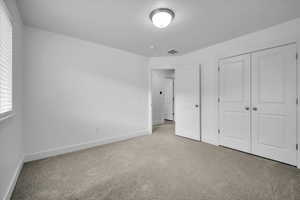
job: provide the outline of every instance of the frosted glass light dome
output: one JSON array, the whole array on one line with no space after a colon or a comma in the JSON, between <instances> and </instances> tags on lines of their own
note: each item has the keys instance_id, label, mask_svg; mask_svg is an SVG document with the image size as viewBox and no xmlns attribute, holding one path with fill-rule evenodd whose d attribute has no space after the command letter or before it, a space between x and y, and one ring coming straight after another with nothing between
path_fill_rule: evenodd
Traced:
<instances>
[{"instance_id":1,"label":"frosted glass light dome","mask_svg":"<svg viewBox=\"0 0 300 200\"><path fill-rule=\"evenodd\" d=\"M175 15L173 11L167 8L160 8L153 10L150 14L150 18L152 22L156 27L160 28L164 28L168 26L171 22L174 19Z\"/></svg>"}]
</instances>

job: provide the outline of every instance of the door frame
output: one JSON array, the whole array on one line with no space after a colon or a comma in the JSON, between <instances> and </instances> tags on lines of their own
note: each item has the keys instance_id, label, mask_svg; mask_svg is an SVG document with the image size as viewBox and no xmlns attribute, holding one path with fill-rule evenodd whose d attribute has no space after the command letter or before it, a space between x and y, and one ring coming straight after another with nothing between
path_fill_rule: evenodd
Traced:
<instances>
[{"instance_id":1,"label":"door frame","mask_svg":"<svg viewBox=\"0 0 300 200\"><path fill-rule=\"evenodd\" d=\"M298 150L296 150L296 160L297 164L296 166L299 170L300 168L300 135L298 122L300 124L298 114L299 116L299 110L300 98L299 100L300 86L299 88L300 82L299 78L300 74L300 70L298 68L300 64L299 60L299 56L300 47L299 45L300 41L293 41L295 42L291 42L265 48L242 53L240 54L223 57L220 57L217 62L217 81L218 79L217 86L217 106L218 114L217 121L218 119L217 126L218 124L217 131L217 146L220 146L220 136L219 132L220 128L220 106L219 102L220 94L220 75L219 71L220 67L220 62L221 60L230 58L243 55L250 54L250 56L254 53L262 51L280 47L296 44L296 52L297 56L296 65L296 95L297 99L296 110L296 142L298 145ZM252 140L250 140L250 143L252 147ZM251 134L252 136L252 131Z\"/></svg>"},{"instance_id":2,"label":"door frame","mask_svg":"<svg viewBox=\"0 0 300 200\"><path fill-rule=\"evenodd\" d=\"M148 133L151 135L153 133L152 124L153 120L152 122L152 72L155 70L175 70L175 74L176 73L176 69L177 67L181 67L184 65L173 64L175 65L163 65L149 66L148 69ZM202 103L202 97L203 93L202 86L203 88L202 79L203 72L202 74L202 64L197 64L199 67L200 75L200 90L199 94L200 94L199 100L200 106L200 141L202 141L202 118L203 120L202 111L203 110ZM174 83L174 108L175 106L176 101L175 94L175 89L176 85ZM176 114L175 112L174 120L176 120Z\"/></svg>"},{"instance_id":3,"label":"door frame","mask_svg":"<svg viewBox=\"0 0 300 200\"><path fill-rule=\"evenodd\" d=\"M164 67L165 66L159 67L159 66L157 67L149 67L148 72L148 130L149 134L152 134L153 132L153 127L152 129L153 124L152 115L152 96L152 75L153 71L164 70L174 70L176 74L176 68L172 66Z\"/></svg>"}]
</instances>

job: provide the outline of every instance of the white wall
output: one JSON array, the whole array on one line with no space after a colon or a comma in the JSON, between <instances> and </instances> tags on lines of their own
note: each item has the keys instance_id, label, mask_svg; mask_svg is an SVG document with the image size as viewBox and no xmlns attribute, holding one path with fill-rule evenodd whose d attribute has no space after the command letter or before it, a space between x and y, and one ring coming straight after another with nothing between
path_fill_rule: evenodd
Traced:
<instances>
[{"instance_id":1,"label":"white wall","mask_svg":"<svg viewBox=\"0 0 300 200\"><path fill-rule=\"evenodd\" d=\"M0 121L0 199L8 199L13 188L18 172L22 165L23 157L22 130L22 63L22 23L14 0L6 0L5 2L11 14L12 19L13 23L13 36L14 40L13 49L13 101L14 117Z\"/></svg>"},{"instance_id":2,"label":"white wall","mask_svg":"<svg viewBox=\"0 0 300 200\"><path fill-rule=\"evenodd\" d=\"M25 147L26 159L30 160L74 150L112 141L118 138L136 135L146 134L148 126L148 58L123 51L66 36L37 29L26 27L24 31L25 37L25 62L26 66L24 86L24 111Z\"/></svg>"},{"instance_id":3,"label":"white wall","mask_svg":"<svg viewBox=\"0 0 300 200\"><path fill-rule=\"evenodd\" d=\"M174 78L174 70L153 70L152 73L152 120L152 124L155 125L163 123L163 119L164 119L166 109L165 106L164 99L164 95L160 94L160 91L164 92L164 89L166 86L165 78Z\"/></svg>"},{"instance_id":4,"label":"white wall","mask_svg":"<svg viewBox=\"0 0 300 200\"><path fill-rule=\"evenodd\" d=\"M163 57L151 58L149 64L150 67L155 69L162 68L174 68L186 65L202 65L201 73L202 75L201 79L202 105L202 133L203 141L212 144L218 144L218 139L217 135L218 123L217 100L218 92L217 81L218 83L217 72L218 60L224 57L237 55L262 49L293 42L298 42L298 52L300 52L300 18L257 32L250 34L225 42L178 57ZM298 161L300 167L300 153L298 153L299 157ZM298 117L298 123L300 126L300 117ZM300 145L300 137L298 137L298 142ZM300 84L299 85L298 89L300 89ZM300 90L299 90L298 94L300 94Z\"/></svg>"}]
</instances>

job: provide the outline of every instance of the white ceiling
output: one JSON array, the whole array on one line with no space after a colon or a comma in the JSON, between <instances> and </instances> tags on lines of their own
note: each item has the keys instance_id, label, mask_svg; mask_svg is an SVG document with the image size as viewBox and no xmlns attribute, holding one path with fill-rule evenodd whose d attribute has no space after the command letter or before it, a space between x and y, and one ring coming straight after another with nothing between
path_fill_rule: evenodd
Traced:
<instances>
[{"instance_id":1,"label":"white ceiling","mask_svg":"<svg viewBox=\"0 0 300 200\"><path fill-rule=\"evenodd\" d=\"M17 0L23 20L26 25L40 28L76 37L147 56L166 56L168 50L174 48L178 50L182 54L230 39L299 17L300 17L300 0ZM175 19L171 25L165 29L159 29L154 27L151 23L148 16L151 10L159 7L167 7L173 9L176 15ZM150 48L151 44L156 47Z\"/></svg>"}]
</instances>

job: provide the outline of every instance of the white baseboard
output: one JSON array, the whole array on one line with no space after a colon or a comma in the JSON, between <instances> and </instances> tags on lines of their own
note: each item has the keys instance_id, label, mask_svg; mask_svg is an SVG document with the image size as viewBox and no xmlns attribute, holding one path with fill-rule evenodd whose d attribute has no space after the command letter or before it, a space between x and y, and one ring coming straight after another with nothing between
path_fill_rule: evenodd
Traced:
<instances>
[{"instance_id":1,"label":"white baseboard","mask_svg":"<svg viewBox=\"0 0 300 200\"><path fill-rule=\"evenodd\" d=\"M152 125L161 125L163 123L160 121L154 121L153 120Z\"/></svg>"},{"instance_id":2,"label":"white baseboard","mask_svg":"<svg viewBox=\"0 0 300 200\"><path fill-rule=\"evenodd\" d=\"M164 124L164 118L162 118L158 120L153 120L152 123L152 125L159 125Z\"/></svg>"},{"instance_id":3,"label":"white baseboard","mask_svg":"<svg viewBox=\"0 0 300 200\"><path fill-rule=\"evenodd\" d=\"M202 140L201 138L202 142L217 146L219 145L216 141L208 138L202 138Z\"/></svg>"},{"instance_id":4,"label":"white baseboard","mask_svg":"<svg viewBox=\"0 0 300 200\"><path fill-rule=\"evenodd\" d=\"M18 165L16 169L15 168L15 172L11 180L7 191L5 195L4 196L3 200L10 200L18 178L22 169L24 162L24 156L22 156L22 157L18 163Z\"/></svg>"},{"instance_id":5,"label":"white baseboard","mask_svg":"<svg viewBox=\"0 0 300 200\"><path fill-rule=\"evenodd\" d=\"M85 143L78 144L61 147L59 148L51 149L44 151L25 155L25 157L24 162L28 162L36 160L38 160L46 158L63 154L77 151L97 146L111 143L121 141L140 136L148 135L150 134L148 130L142 130L136 132L132 134L129 134L122 136L107 138L96 141L92 141Z\"/></svg>"}]
</instances>

